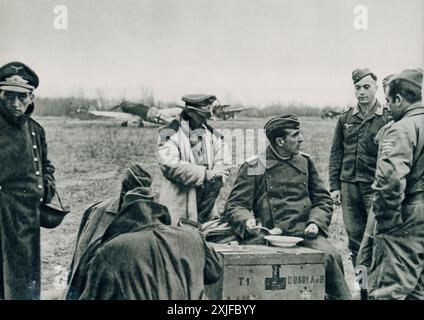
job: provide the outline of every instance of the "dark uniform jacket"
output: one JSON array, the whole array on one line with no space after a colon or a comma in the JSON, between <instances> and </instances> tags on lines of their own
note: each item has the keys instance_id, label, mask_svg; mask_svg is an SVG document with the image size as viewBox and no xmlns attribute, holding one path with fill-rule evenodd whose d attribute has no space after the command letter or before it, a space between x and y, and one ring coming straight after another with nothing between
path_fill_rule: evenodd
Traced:
<instances>
[{"instance_id":1,"label":"dark uniform jacket","mask_svg":"<svg viewBox=\"0 0 424 320\"><path fill-rule=\"evenodd\" d=\"M378 147L375 138L378 132L389 120L388 110L382 107L378 100L366 117L360 111L358 105L352 108L340 115L336 126L330 155L329 170L330 191L341 190L340 181L353 182L367 182L372 183L374 179Z\"/></svg>"},{"instance_id":2,"label":"dark uniform jacket","mask_svg":"<svg viewBox=\"0 0 424 320\"><path fill-rule=\"evenodd\" d=\"M309 223L316 223L324 234L328 234L328 227L330 223L333 209L333 202L328 191L322 181L314 163L308 155L301 153L285 161L279 160L268 146L265 153L243 164L239 170L238 176L226 204L224 219L230 223L235 231L241 238L245 238L245 223L247 219L258 218L266 228L280 227L286 235L300 236L304 234L304 230Z\"/></svg>"},{"instance_id":3,"label":"dark uniform jacket","mask_svg":"<svg viewBox=\"0 0 424 320\"><path fill-rule=\"evenodd\" d=\"M103 300L107 299L168 300L177 300L200 299L204 298L204 283L212 283L218 280L222 274L222 261L219 255L203 239L198 230L186 229L179 227L170 226L170 217L166 207L149 200L134 199L123 204L122 209L106 230L101 238L92 243L83 254L71 280L66 299L90 299ZM167 218L153 219L153 215Z\"/></svg>"},{"instance_id":4,"label":"dark uniform jacket","mask_svg":"<svg viewBox=\"0 0 424 320\"><path fill-rule=\"evenodd\" d=\"M40 206L42 202L48 203L55 194L54 168L47 156L47 147L44 129L39 124L29 117L21 126L9 123L0 111L0 162L1 166L0 175L0 299L38 299L40 292Z\"/></svg>"}]
</instances>

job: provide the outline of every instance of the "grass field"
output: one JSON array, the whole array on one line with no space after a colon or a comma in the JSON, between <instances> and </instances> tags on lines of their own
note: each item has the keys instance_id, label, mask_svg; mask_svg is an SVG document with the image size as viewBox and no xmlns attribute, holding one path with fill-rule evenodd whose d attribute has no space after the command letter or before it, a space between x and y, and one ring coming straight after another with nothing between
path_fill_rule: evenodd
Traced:
<instances>
[{"instance_id":1,"label":"grass field","mask_svg":"<svg viewBox=\"0 0 424 320\"><path fill-rule=\"evenodd\" d=\"M54 280L57 275L55 269L59 266L68 267L72 257L81 216L85 208L96 202L118 194L120 187L120 181L126 168L131 164L136 162L142 164L154 177L153 189L159 193L160 178L160 170L156 162L155 148L158 131L156 127L141 128L133 127L121 128L119 123L111 121L83 121L75 119L44 117L36 118L45 127L49 148L49 156L56 168L56 183L62 199L66 204L72 206L72 211L58 228L50 230L42 229L42 290L54 289ZM304 139L303 151L311 155L315 161L323 179L327 184L328 178L328 161L331 142L336 120L312 118L301 118L301 128ZM343 254L346 274L349 284L352 285L353 271L348 256L346 237L340 210L336 208L333 216L331 228L331 240ZM262 128L267 119L250 119L244 120L212 121L211 125L216 128L225 129L233 129ZM231 171L231 176L228 184L224 187L218 200L219 208L222 208L231 188L238 168L234 167Z\"/></svg>"}]
</instances>

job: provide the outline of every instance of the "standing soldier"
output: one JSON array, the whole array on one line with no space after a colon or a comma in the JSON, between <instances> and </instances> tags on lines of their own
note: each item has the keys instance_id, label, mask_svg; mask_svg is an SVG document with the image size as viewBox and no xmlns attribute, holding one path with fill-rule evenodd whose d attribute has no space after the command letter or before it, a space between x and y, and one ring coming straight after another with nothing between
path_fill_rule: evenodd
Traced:
<instances>
[{"instance_id":1,"label":"standing soldier","mask_svg":"<svg viewBox=\"0 0 424 320\"><path fill-rule=\"evenodd\" d=\"M368 214L371 204L372 192L371 187L374 177L378 147L374 139L379 130L388 122L388 110L383 107L376 98L377 84L377 77L368 68L353 70L352 77L358 103L340 116L336 126L330 155L329 170L330 191L336 203L341 202L344 222L348 237L348 245L351 252L352 264L356 266L356 258L366 226Z\"/></svg>"},{"instance_id":2,"label":"standing soldier","mask_svg":"<svg viewBox=\"0 0 424 320\"><path fill-rule=\"evenodd\" d=\"M39 85L39 80L36 74L27 66L19 62L11 62L0 68L0 162L1 166L0 175L0 299L39 299L40 291L40 203L49 203L55 193L54 168L48 159L46 139L44 129L30 117L34 109L33 98L33 90Z\"/></svg>"},{"instance_id":3,"label":"standing soldier","mask_svg":"<svg viewBox=\"0 0 424 320\"><path fill-rule=\"evenodd\" d=\"M370 296L375 299L424 299L424 108L421 95L423 76L422 68L413 70L405 70L391 77L386 90L386 99L394 120L382 129L381 134L375 180L372 187L375 193L373 201L373 210L376 222L373 240L373 256L369 276Z\"/></svg>"},{"instance_id":4,"label":"standing soldier","mask_svg":"<svg viewBox=\"0 0 424 320\"><path fill-rule=\"evenodd\" d=\"M168 207L174 225L178 223L181 218L189 219L201 223L207 222L218 215L215 206L215 202L223 185L227 179L229 174L227 165L231 163L231 159L222 135L209 125L206 121L212 116L212 105L218 101L214 95L195 94L197 95L187 95L182 98L186 105L180 116L180 121L175 120L166 127L161 129L158 140L157 153L158 160L163 176L160 194L160 202Z\"/></svg>"},{"instance_id":5,"label":"standing soldier","mask_svg":"<svg viewBox=\"0 0 424 320\"><path fill-rule=\"evenodd\" d=\"M368 220L367 224L362 240L361 245L358 251L358 254L356 258L356 263L359 267L361 265L365 267L369 268L371 263L372 257L372 249L373 245L372 241L375 224L374 214L371 209L368 214ZM393 74L385 76L382 81L383 89L385 93L388 88L388 84ZM386 126L389 126L393 123L390 120L386 125L382 127L376 136L375 140L378 144L381 139L381 136Z\"/></svg>"}]
</instances>

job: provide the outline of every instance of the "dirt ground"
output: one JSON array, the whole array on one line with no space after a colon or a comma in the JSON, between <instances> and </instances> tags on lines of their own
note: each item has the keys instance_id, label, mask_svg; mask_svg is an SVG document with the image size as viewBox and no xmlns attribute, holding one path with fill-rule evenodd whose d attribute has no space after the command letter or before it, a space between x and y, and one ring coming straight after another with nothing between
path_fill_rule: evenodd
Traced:
<instances>
[{"instance_id":1,"label":"dirt ground","mask_svg":"<svg viewBox=\"0 0 424 320\"><path fill-rule=\"evenodd\" d=\"M154 177L153 190L159 191L160 171L156 162L155 149L158 127L149 127L145 128L131 127L124 128L116 121L81 120L64 118L40 117L36 119L45 127L49 149L49 156L56 168L56 181L59 192L64 203L71 206L72 210L57 229L42 229L41 253L42 265L42 290L48 290L61 288L71 260L82 213L92 204L115 195L119 192L121 178L129 165L136 162L142 164ZM336 120L315 118L302 118L301 123L302 133L304 137L303 151L311 155L315 161L324 181L328 181L328 164L329 152ZM346 274L349 285L353 286L353 270L348 257L347 243L340 209L336 208L332 219L330 239L343 255ZM220 129L241 129L238 134L249 128L262 128L267 119L247 119L243 120L212 121L211 126ZM218 202L219 208L223 207L237 172L236 165L231 171L230 182L224 187ZM240 151L238 147L233 149L233 154ZM233 145L239 145L238 139Z\"/></svg>"}]
</instances>

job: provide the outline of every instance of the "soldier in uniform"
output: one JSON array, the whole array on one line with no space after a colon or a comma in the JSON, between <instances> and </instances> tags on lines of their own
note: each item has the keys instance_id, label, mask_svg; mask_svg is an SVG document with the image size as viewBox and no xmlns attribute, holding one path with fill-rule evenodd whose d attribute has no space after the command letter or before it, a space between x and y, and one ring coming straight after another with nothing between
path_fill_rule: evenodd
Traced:
<instances>
[{"instance_id":1,"label":"soldier in uniform","mask_svg":"<svg viewBox=\"0 0 424 320\"><path fill-rule=\"evenodd\" d=\"M11 62L0 68L0 159L1 166L0 175L0 299L40 299L40 203L49 203L55 193L54 168L48 158L45 132L41 125L34 121L30 116L34 109L33 98L33 90L37 88L39 80L34 71L24 64L19 62Z\"/></svg>"},{"instance_id":2,"label":"soldier in uniform","mask_svg":"<svg viewBox=\"0 0 424 320\"><path fill-rule=\"evenodd\" d=\"M368 214L368 221L364 233L358 254L356 258L356 266L363 266L369 268L371 264L372 259L372 255L373 241L372 243L374 228L375 230L375 221L374 214L371 208ZM382 81L383 89L385 93L388 87L388 84L393 74L390 74L384 77ZM386 125L382 127L375 137L375 142L378 144L381 139L381 135L385 127L391 125L393 121L389 121ZM360 274L358 280L363 276Z\"/></svg>"},{"instance_id":3,"label":"soldier in uniform","mask_svg":"<svg viewBox=\"0 0 424 320\"><path fill-rule=\"evenodd\" d=\"M330 189L333 198L337 204L341 202L344 222L348 237L348 245L351 252L352 264L356 266L356 258L364 233L368 217L368 212L371 206L372 191L371 186L374 178L378 147L375 141L376 134L389 120L388 110L382 106L375 96L377 90L376 75L366 68L353 70L352 77L358 101L357 105L345 112L339 117L336 127L332 144L329 163L329 175Z\"/></svg>"},{"instance_id":4,"label":"soldier in uniform","mask_svg":"<svg viewBox=\"0 0 424 320\"><path fill-rule=\"evenodd\" d=\"M201 223L207 222L218 215L215 206L215 202L223 185L227 179L229 174L227 165L231 163L231 159L222 135L209 125L206 121L212 116L212 105L217 102L217 98L213 95L196 94L183 96L182 100L187 104L181 113L179 120L174 120L171 124L160 130L157 146L157 157L163 176L160 192L160 197L159 201L168 207L174 225L178 223L181 218L189 219Z\"/></svg>"},{"instance_id":5,"label":"soldier in uniform","mask_svg":"<svg viewBox=\"0 0 424 320\"><path fill-rule=\"evenodd\" d=\"M381 129L379 151L375 179L372 188L375 194L372 205L375 219L373 255L369 275L370 297L376 299L424 299L424 107L422 103L422 91L423 73L422 69L403 70L391 77L386 90L386 99L394 120Z\"/></svg>"},{"instance_id":6,"label":"soldier in uniform","mask_svg":"<svg viewBox=\"0 0 424 320\"><path fill-rule=\"evenodd\" d=\"M79 229L73 258L70 267L69 280L79 263L81 257L89 246L98 239L102 237L105 231L112 221L117 217L123 202L126 193L134 189L141 190L145 190L143 196L148 199L153 198L156 194L150 192L151 184L152 180L150 174L138 164L132 164L127 170L121 184L120 194L100 202L94 204L84 211L81 220Z\"/></svg>"},{"instance_id":7,"label":"soldier in uniform","mask_svg":"<svg viewBox=\"0 0 424 320\"><path fill-rule=\"evenodd\" d=\"M121 205L119 213L108 225L101 236L90 243L81 256L78 263L75 267L66 296L67 299L120 300L194 300L206 298L204 292L204 284L209 284L215 282L221 277L223 271L222 259L209 243L205 241L198 230L171 226L171 217L166 207L155 201L150 187L151 181L150 176L144 176L144 187L138 187L126 193Z\"/></svg>"},{"instance_id":8,"label":"soldier in uniform","mask_svg":"<svg viewBox=\"0 0 424 320\"><path fill-rule=\"evenodd\" d=\"M326 284L326 294L328 299L350 299L351 295L344 277L344 271L341 257L334 246L326 239L333 209L333 201L320 176L313 161L309 155L299 152L299 148L303 140L300 131L298 119L292 114L271 119L265 126L266 134L270 143L265 152L245 162L240 168L236 180L225 207L224 220L230 224L237 235L242 239L247 239L254 236L259 232L258 223L268 228L278 227L282 229L284 235L307 237L300 245L325 252Z\"/></svg>"}]
</instances>

